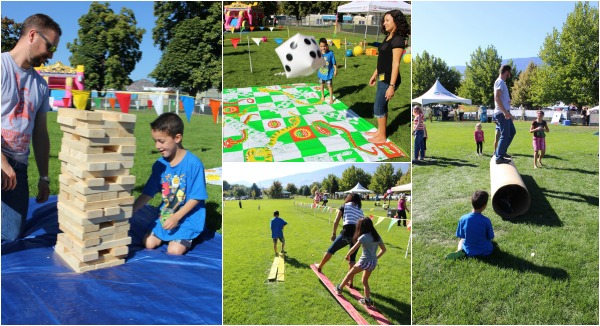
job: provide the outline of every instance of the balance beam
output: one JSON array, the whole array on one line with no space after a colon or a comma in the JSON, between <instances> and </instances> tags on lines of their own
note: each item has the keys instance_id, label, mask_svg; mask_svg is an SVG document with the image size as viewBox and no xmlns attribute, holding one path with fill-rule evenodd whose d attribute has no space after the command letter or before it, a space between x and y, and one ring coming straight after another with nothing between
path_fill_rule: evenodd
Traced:
<instances>
[{"instance_id":1,"label":"balance beam","mask_svg":"<svg viewBox=\"0 0 600 326\"><path fill-rule=\"evenodd\" d=\"M272 282L275 281L284 281L285 271L284 259L284 255L282 254L277 255L279 256L274 257L274 259L267 279Z\"/></svg>"},{"instance_id":2,"label":"balance beam","mask_svg":"<svg viewBox=\"0 0 600 326\"><path fill-rule=\"evenodd\" d=\"M502 164L496 164L494 155L490 162L491 201L494 211L504 219L511 219L526 213L530 206L530 196L524 183L513 162Z\"/></svg>"},{"instance_id":3,"label":"balance beam","mask_svg":"<svg viewBox=\"0 0 600 326\"><path fill-rule=\"evenodd\" d=\"M378 310L375 306L368 306L364 305L365 308L368 314L374 318L380 325L391 325L391 322L384 317ZM348 286L350 293L354 299L359 300L363 298L363 297L359 291L354 288L349 288Z\"/></svg>"},{"instance_id":4,"label":"balance beam","mask_svg":"<svg viewBox=\"0 0 600 326\"><path fill-rule=\"evenodd\" d=\"M346 311L357 324L362 325L368 325L368 323L358 312L351 303L342 296L337 295L335 289L335 285L323 274L318 271L314 263L310 265L310 266L317 276L338 302Z\"/></svg>"}]
</instances>

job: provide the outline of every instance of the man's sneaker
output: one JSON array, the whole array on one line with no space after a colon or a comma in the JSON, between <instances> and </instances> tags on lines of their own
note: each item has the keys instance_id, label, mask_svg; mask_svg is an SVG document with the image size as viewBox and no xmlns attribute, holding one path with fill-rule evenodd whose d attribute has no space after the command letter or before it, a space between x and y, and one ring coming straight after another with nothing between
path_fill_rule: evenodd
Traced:
<instances>
[{"instance_id":1,"label":"man's sneaker","mask_svg":"<svg viewBox=\"0 0 600 326\"><path fill-rule=\"evenodd\" d=\"M507 164L511 163L511 160L501 157L495 160L496 164Z\"/></svg>"},{"instance_id":2,"label":"man's sneaker","mask_svg":"<svg viewBox=\"0 0 600 326\"><path fill-rule=\"evenodd\" d=\"M336 284L335 290L337 295L342 295L342 290L339 284L337 286Z\"/></svg>"},{"instance_id":3,"label":"man's sneaker","mask_svg":"<svg viewBox=\"0 0 600 326\"><path fill-rule=\"evenodd\" d=\"M447 256L444 258L453 260L458 259L464 257L466 257L466 253L462 250L454 252L453 252L447 255Z\"/></svg>"},{"instance_id":4,"label":"man's sneaker","mask_svg":"<svg viewBox=\"0 0 600 326\"><path fill-rule=\"evenodd\" d=\"M287 252L282 250L281 253L283 254L287 254Z\"/></svg>"},{"instance_id":5,"label":"man's sneaker","mask_svg":"<svg viewBox=\"0 0 600 326\"><path fill-rule=\"evenodd\" d=\"M506 153L503 155L502 156L503 158L510 159L512 158L512 156Z\"/></svg>"},{"instance_id":6,"label":"man's sneaker","mask_svg":"<svg viewBox=\"0 0 600 326\"><path fill-rule=\"evenodd\" d=\"M370 306L374 305L373 304L372 300L369 298L361 298L360 300L359 298L359 303L363 305Z\"/></svg>"}]
</instances>

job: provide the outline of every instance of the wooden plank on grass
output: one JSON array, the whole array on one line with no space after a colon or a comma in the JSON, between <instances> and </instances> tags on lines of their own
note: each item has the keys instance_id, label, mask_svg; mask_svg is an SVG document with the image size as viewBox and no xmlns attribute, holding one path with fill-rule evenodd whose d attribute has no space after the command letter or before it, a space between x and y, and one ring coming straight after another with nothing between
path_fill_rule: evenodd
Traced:
<instances>
[{"instance_id":1,"label":"wooden plank on grass","mask_svg":"<svg viewBox=\"0 0 600 326\"><path fill-rule=\"evenodd\" d=\"M360 325L368 325L368 322L363 318L352 304L342 296L337 295L334 284L323 274L318 271L314 263L310 265L311 268L319 278L321 281L334 297L352 318Z\"/></svg>"},{"instance_id":2,"label":"wooden plank on grass","mask_svg":"<svg viewBox=\"0 0 600 326\"><path fill-rule=\"evenodd\" d=\"M285 268L283 254L279 254L282 256L278 257L278 262L277 277L277 281L283 282L285 277Z\"/></svg>"},{"instance_id":3,"label":"wooden plank on grass","mask_svg":"<svg viewBox=\"0 0 600 326\"><path fill-rule=\"evenodd\" d=\"M381 314L375 306L369 306L363 305L365 308L368 314L374 318L380 325L391 325L391 322ZM357 300L357 301L363 298L363 297L359 291L354 288L348 288L353 298Z\"/></svg>"},{"instance_id":4,"label":"wooden plank on grass","mask_svg":"<svg viewBox=\"0 0 600 326\"><path fill-rule=\"evenodd\" d=\"M275 281L277 277L277 269L279 264L278 260L280 259L278 256L274 258L273 263L268 276L268 280L271 281Z\"/></svg>"}]
</instances>

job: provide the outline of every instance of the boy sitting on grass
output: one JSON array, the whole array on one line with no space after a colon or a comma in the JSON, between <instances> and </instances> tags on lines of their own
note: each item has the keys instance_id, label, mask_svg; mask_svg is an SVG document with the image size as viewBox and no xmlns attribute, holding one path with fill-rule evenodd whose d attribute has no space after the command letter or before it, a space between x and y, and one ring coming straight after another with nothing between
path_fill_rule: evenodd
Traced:
<instances>
[{"instance_id":1,"label":"boy sitting on grass","mask_svg":"<svg viewBox=\"0 0 600 326\"><path fill-rule=\"evenodd\" d=\"M492 239L495 237L490 219L482 214L487 206L489 195L486 191L478 190L473 194L471 199L473 208L471 213L464 215L460 218L456 232L456 236L461 239L459 240L457 251L447 255L445 259L456 259L467 256L469 257L476 256L487 256L491 254L493 249Z\"/></svg>"}]
</instances>

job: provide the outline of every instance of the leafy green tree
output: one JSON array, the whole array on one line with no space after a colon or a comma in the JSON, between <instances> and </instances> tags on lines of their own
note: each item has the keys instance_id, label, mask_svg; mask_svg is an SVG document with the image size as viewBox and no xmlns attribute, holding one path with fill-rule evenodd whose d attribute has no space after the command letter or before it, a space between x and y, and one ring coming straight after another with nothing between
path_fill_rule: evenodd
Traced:
<instances>
[{"instance_id":1,"label":"leafy green tree","mask_svg":"<svg viewBox=\"0 0 600 326\"><path fill-rule=\"evenodd\" d=\"M400 185L407 184L411 183L411 168L409 167L406 173L399 178L396 184L396 185Z\"/></svg>"},{"instance_id":2,"label":"leafy green tree","mask_svg":"<svg viewBox=\"0 0 600 326\"><path fill-rule=\"evenodd\" d=\"M286 186L286 191L290 192L293 196L294 195L298 193L298 188L292 183L288 183Z\"/></svg>"},{"instance_id":3,"label":"leafy green tree","mask_svg":"<svg viewBox=\"0 0 600 326\"><path fill-rule=\"evenodd\" d=\"M299 191L299 195L300 194L304 196L310 196L310 192L311 192L310 188L306 185L302 185Z\"/></svg>"},{"instance_id":4,"label":"leafy green tree","mask_svg":"<svg viewBox=\"0 0 600 326\"><path fill-rule=\"evenodd\" d=\"M259 197L261 195L261 191L259 187L255 184L257 183L253 183L251 187L250 186L250 190L253 194L253 197Z\"/></svg>"},{"instance_id":5,"label":"leafy green tree","mask_svg":"<svg viewBox=\"0 0 600 326\"><path fill-rule=\"evenodd\" d=\"M324 190L325 191L332 194L339 191L339 179L333 174L329 174L328 176L324 178L321 185Z\"/></svg>"},{"instance_id":6,"label":"leafy green tree","mask_svg":"<svg viewBox=\"0 0 600 326\"><path fill-rule=\"evenodd\" d=\"M4 16L1 21L1 51L6 52L12 50L16 45L20 37L21 23L16 23L14 20Z\"/></svg>"},{"instance_id":7,"label":"leafy green tree","mask_svg":"<svg viewBox=\"0 0 600 326\"><path fill-rule=\"evenodd\" d=\"M448 67L446 63L441 59L429 54L426 50L422 55L417 54L414 58L412 69L412 98L418 97L424 94L435 82L437 79L450 93L456 93L456 90L460 85L461 74L455 67Z\"/></svg>"},{"instance_id":8,"label":"leafy green tree","mask_svg":"<svg viewBox=\"0 0 600 326\"><path fill-rule=\"evenodd\" d=\"M532 109L533 103L531 91L532 87L532 79L535 72L537 66L532 62L530 62L525 70L520 74L519 79L515 81L512 90L512 105L516 107L523 105L527 109Z\"/></svg>"},{"instance_id":9,"label":"leafy green tree","mask_svg":"<svg viewBox=\"0 0 600 326\"><path fill-rule=\"evenodd\" d=\"M223 191L227 191L231 189L231 185L225 180L223 180Z\"/></svg>"},{"instance_id":10,"label":"leafy green tree","mask_svg":"<svg viewBox=\"0 0 600 326\"><path fill-rule=\"evenodd\" d=\"M469 62L466 67L464 79L461 85L458 89L459 96L471 99L474 104L483 104L494 108L494 95L493 86L495 81L499 75L499 70L502 64L502 60L493 44L484 49L478 47L472 54ZM506 82L509 91L514 84L514 80L518 79L520 73L511 59L506 63L511 66L512 78L509 78Z\"/></svg>"},{"instance_id":11,"label":"leafy green tree","mask_svg":"<svg viewBox=\"0 0 600 326\"><path fill-rule=\"evenodd\" d=\"M538 67L532 82L532 95L534 103L545 104L552 104L561 100L566 103L570 103L594 105L599 103L599 15L598 8L591 7L589 2L576 2L574 10L568 16L560 31L555 28L545 39L539 54L544 63Z\"/></svg>"},{"instance_id":12,"label":"leafy green tree","mask_svg":"<svg viewBox=\"0 0 600 326\"><path fill-rule=\"evenodd\" d=\"M378 166L372 177L371 182L369 189L377 193L385 193L390 187L394 186L395 180L394 170L393 166L389 163L383 163Z\"/></svg>"},{"instance_id":13,"label":"leafy green tree","mask_svg":"<svg viewBox=\"0 0 600 326\"><path fill-rule=\"evenodd\" d=\"M398 185L398 183L402 177L404 173L403 172L399 167L394 176L394 185Z\"/></svg>"},{"instance_id":14,"label":"leafy green tree","mask_svg":"<svg viewBox=\"0 0 600 326\"><path fill-rule=\"evenodd\" d=\"M238 198L246 195L245 189L242 187L234 187L233 191L235 195L235 197L239 197Z\"/></svg>"},{"instance_id":15,"label":"leafy green tree","mask_svg":"<svg viewBox=\"0 0 600 326\"><path fill-rule=\"evenodd\" d=\"M274 181L272 185L269 189L269 193L271 198L281 198L283 189L281 182L277 181Z\"/></svg>"},{"instance_id":16,"label":"leafy green tree","mask_svg":"<svg viewBox=\"0 0 600 326\"><path fill-rule=\"evenodd\" d=\"M221 88L222 72L221 60L222 48L221 36L222 9L221 2L183 1L156 1L154 5L154 13L157 18L153 34L154 41L163 52L160 61L150 75L157 80L157 85L176 88L188 93L193 96L198 92L206 90L212 87Z\"/></svg>"},{"instance_id":17,"label":"leafy green tree","mask_svg":"<svg viewBox=\"0 0 600 326\"><path fill-rule=\"evenodd\" d=\"M133 83L129 76L142 57L140 46L145 29L136 27L137 23L133 10L123 7L117 15L110 7L110 3L91 2L88 13L79 18L78 22L80 27L78 31L78 37L73 42L65 44L71 53L70 59L71 66L84 65L86 73L86 88L96 90L103 96L103 91L109 88L122 89Z\"/></svg>"},{"instance_id":18,"label":"leafy green tree","mask_svg":"<svg viewBox=\"0 0 600 326\"><path fill-rule=\"evenodd\" d=\"M370 187L371 179L371 175L367 173L362 169L352 165L343 172L340 182L340 186L341 190L345 191L350 189L354 187L358 183L359 183L366 188Z\"/></svg>"}]
</instances>

